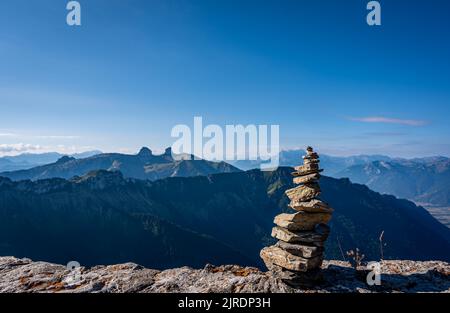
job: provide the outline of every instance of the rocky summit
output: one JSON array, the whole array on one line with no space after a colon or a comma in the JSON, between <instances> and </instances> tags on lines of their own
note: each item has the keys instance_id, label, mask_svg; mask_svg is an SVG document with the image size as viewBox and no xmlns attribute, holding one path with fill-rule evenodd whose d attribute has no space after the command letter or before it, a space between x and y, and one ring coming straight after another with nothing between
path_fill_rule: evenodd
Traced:
<instances>
[{"instance_id":1,"label":"rocky summit","mask_svg":"<svg viewBox=\"0 0 450 313\"><path fill-rule=\"evenodd\" d=\"M195 269L188 267L175 268L162 271L146 268L133 263L105 266L97 266L90 268L75 268L43 262L34 262L29 259L20 259L12 257L0 257L0 293L174 293L179 292L198 293L334 293L402 292L406 293L427 292L450 292L450 264L438 261L419 262L411 261L383 261L381 265L381 286L368 286L364 279L359 278L354 269L347 262L337 261L324 261L321 267L322 282L308 288L293 288L283 283L281 279L272 272L262 272L256 268L233 265L217 266L207 265L202 269ZM284 279L295 279L293 272L283 272Z\"/></svg>"},{"instance_id":2,"label":"rocky summit","mask_svg":"<svg viewBox=\"0 0 450 313\"><path fill-rule=\"evenodd\" d=\"M311 147L307 147L306 154L303 158L303 165L296 167L292 174L294 183L300 185L285 192L290 201L289 206L297 212L292 214L283 213L275 217L274 221L276 225L272 231L272 237L279 240L277 244L263 249L260 255L269 270L282 281L293 287L298 287L317 283L323 278L320 270L323 260L324 244L328 237L330 229L327 225L331 218L333 210L324 202L317 198L322 193L319 183L320 177L319 156Z\"/></svg>"}]
</instances>

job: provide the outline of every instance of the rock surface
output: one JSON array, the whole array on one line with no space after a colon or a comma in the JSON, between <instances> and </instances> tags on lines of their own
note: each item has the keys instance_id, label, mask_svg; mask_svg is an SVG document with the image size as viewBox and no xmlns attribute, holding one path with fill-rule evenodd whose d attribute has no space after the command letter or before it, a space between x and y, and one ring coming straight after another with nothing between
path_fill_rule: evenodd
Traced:
<instances>
[{"instance_id":1,"label":"rock surface","mask_svg":"<svg viewBox=\"0 0 450 313\"><path fill-rule=\"evenodd\" d=\"M382 265L381 286L370 287L364 281L357 278L355 271L348 263L340 261L323 261L322 270L323 282L315 286L305 289L294 289L286 285L269 272L264 273L255 268L243 267L235 265L229 265L216 267L208 264L204 269L194 269L185 267L161 271L148 269L132 263L108 266L97 266L90 269L81 267L77 270L69 271L66 266L9 257L0 257L0 293L86 293L91 292L100 293L157 293L188 292L201 293L212 292L235 293L260 293L264 292L281 293L304 293L357 292L361 293L370 292L405 292L409 293L424 292L443 292L450 293L450 264L438 261L419 262L409 261L384 261Z\"/></svg>"},{"instance_id":2,"label":"rock surface","mask_svg":"<svg viewBox=\"0 0 450 313\"><path fill-rule=\"evenodd\" d=\"M265 262L269 267L272 263L278 266L291 271L304 272L310 269L313 269L321 266L323 259L321 255L309 259L294 255L278 246L272 246L264 248L261 252L261 256Z\"/></svg>"}]
</instances>

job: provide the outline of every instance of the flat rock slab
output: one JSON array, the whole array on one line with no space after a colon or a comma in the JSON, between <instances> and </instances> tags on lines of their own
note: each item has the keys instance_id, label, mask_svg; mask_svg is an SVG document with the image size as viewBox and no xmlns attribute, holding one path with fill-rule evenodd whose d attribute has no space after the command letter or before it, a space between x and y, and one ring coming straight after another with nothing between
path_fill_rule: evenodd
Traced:
<instances>
[{"instance_id":1,"label":"flat rock slab","mask_svg":"<svg viewBox=\"0 0 450 313\"><path fill-rule=\"evenodd\" d=\"M89 269L82 267L74 271L67 270L66 266L42 262L33 262L28 259L18 259L11 257L0 257L0 293L181 293L261 293L292 292L294 291L280 280L264 273L256 268L233 265L215 266L207 265L202 269L196 269L185 267L170 269L162 271L152 269L148 269L134 263L130 263L106 266L97 266Z\"/></svg>"},{"instance_id":2,"label":"flat rock slab","mask_svg":"<svg viewBox=\"0 0 450 313\"><path fill-rule=\"evenodd\" d=\"M195 269L187 267L177 268L162 271L149 269L132 263L106 266L98 266L91 268L82 268L80 280L75 287L67 283L72 273L66 269L66 266L9 257L0 257L0 293L85 293L89 292L102 293L209 293L348 293L393 292L398 293L439 292L450 293L450 264L442 261L383 261L381 266L382 276L382 285L375 288L370 287L363 281L357 279L354 270L349 263L341 261L324 261L322 265L323 282L307 288L293 288L289 286L270 272L263 272L255 268L232 265L215 266L207 265L201 269Z\"/></svg>"},{"instance_id":3,"label":"flat rock slab","mask_svg":"<svg viewBox=\"0 0 450 313\"><path fill-rule=\"evenodd\" d=\"M293 271L285 269L277 265L273 264L271 270L273 276L278 278L282 280L286 284L295 288L310 288L314 286L320 285L324 281L324 277L322 269L315 269L304 272Z\"/></svg>"},{"instance_id":4,"label":"flat rock slab","mask_svg":"<svg viewBox=\"0 0 450 313\"><path fill-rule=\"evenodd\" d=\"M330 207L324 202L318 199L312 199L314 200L306 201L292 201L289 205L291 208L297 211L301 211L313 213L332 213L334 210Z\"/></svg>"},{"instance_id":5,"label":"flat rock slab","mask_svg":"<svg viewBox=\"0 0 450 313\"><path fill-rule=\"evenodd\" d=\"M319 196L321 191L320 192L320 187L317 185L311 185L313 186L306 185L302 185L285 191L285 193L291 201L296 202L303 202L311 200Z\"/></svg>"},{"instance_id":6,"label":"flat rock slab","mask_svg":"<svg viewBox=\"0 0 450 313\"><path fill-rule=\"evenodd\" d=\"M323 254L324 250L323 247L310 246L298 244L293 244L282 241L279 241L274 245L286 251L291 254L301 257L306 258L312 258Z\"/></svg>"},{"instance_id":7,"label":"flat rock slab","mask_svg":"<svg viewBox=\"0 0 450 313\"><path fill-rule=\"evenodd\" d=\"M295 177L308 175L316 173L320 173L324 170L322 169L320 169L306 170L299 167L295 167L296 171L291 173L291 175L295 176Z\"/></svg>"},{"instance_id":8,"label":"flat rock slab","mask_svg":"<svg viewBox=\"0 0 450 313\"><path fill-rule=\"evenodd\" d=\"M288 270L303 272L313 269L320 268L323 260L323 256L318 256L313 258L307 259L297 256L291 254L277 246L270 246L272 247L267 247L261 250L260 255L267 267L270 268L271 264L274 264Z\"/></svg>"},{"instance_id":9,"label":"flat rock slab","mask_svg":"<svg viewBox=\"0 0 450 313\"><path fill-rule=\"evenodd\" d=\"M288 230L293 231L301 231L314 230L318 224L327 224L331 220L332 214L330 213L313 213L301 211L293 214L288 214L284 213L279 215L275 217L274 222L277 225Z\"/></svg>"},{"instance_id":10,"label":"flat rock slab","mask_svg":"<svg viewBox=\"0 0 450 313\"><path fill-rule=\"evenodd\" d=\"M301 184L314 182L318 182L321 176L319 173L314 173L312 174L311 174L303 176L298 176L293 179L294 184Z\"/></svg>"},{"instance_id":11,"label":"flat rock slab","mask_svg":"<svg viewBox=\"0 0 450 313\"><path fill-rule=\"evenodd\" d=\"M302 165L293 168L298 172L302 172L314 170L319 170L319 164L317 163L310 163Z\"/></svg>"},{"instance_id":12,"label":"flat rock slab","mask_svg":"<svg viewBox=\"0 0 450 313\"><path fill-rule=\"evenodd\" d=\"M272 229L272 237L285 242L290 243L298 243L317 246L319 247L323 247L327 238L329 234L329 227L325 225L318 225L314 231L291 232L281 227L277 226Z\"/></svg>"}]
</instances>

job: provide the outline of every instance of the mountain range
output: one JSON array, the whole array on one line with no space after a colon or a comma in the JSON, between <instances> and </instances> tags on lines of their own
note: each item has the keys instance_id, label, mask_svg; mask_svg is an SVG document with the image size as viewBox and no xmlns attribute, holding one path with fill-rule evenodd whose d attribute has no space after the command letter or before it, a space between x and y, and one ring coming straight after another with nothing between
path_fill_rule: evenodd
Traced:
<instances>
[{"instance_id":1,"label":"mountain range","mask_svg":"<svg viewBox=\"0 0 450 313\"><path fill-rule=\"evenodd\" d=\"M321 166L324 170L324 174L334 177L339 172L351 166L362 164L366 164L375 161L387 161L392 159L390 157L382 155L359 155L343 157L320 154L321 162ZM304 149L297 149L293 150L282 150L279 154L279 160L280 166L293 167L301 163L301 157L304 153ZM228 162L231 164L243 170L247 170L261 168L259 166L264 162L260 160L239 160Z\"/></svg>"},{"instance_id":2,"label":"mountain range","mask_svg":"<svg viewBox=\"0 0 450 313\"><path fill-rule=\"evenodd\" d=\"M376 161L366 164L355 165L347 168L337 173L336 177L348 177L354 182L364 184L376 191L383 193L396 195L397 197L409 199L417 203L428 206L450 206L450 159L442 157L434 157L436 158L413 159L409 160L397 159L386 161Z\"/></svg>"},{"instance_id":3,"label":"mountain range","mask_svg":"<svg viewBox=\"0 0 450 313\"><path fill-rule=\"evenodd\" d=\"M142 179L155 180L167 177L179 177L205 175L219 173L238 172L240 170L224 162L214 162L194 159L193 156L184 155L180 160L174 159L170 148L166 149L164 154L160 155L154 155L150 149L143 147L137 155L132 155L116 153L103 153L80 159L68 156L64 156L53 163L22 170L5 172L0 173L0 176L7 177L13 180L35 180L53 178L64 178L68 179L77 176L82 176L93 170L98 170L121 171L124 176L133 178Z\"/></svg>"},{"instance_id":4,"label":"mountain range","mask_svg":"<svg viewBox=\"0 0 450 313\"><path fill-rule=\"evenodd\" d=\"M130 155L115 153L101 153L97 151L93 151L71 156L63 156L57 153L37 154L26 154L13 157L6 157L0 158L0 169L13 168L8 171L0 171L0 175L15 180L29 179L33 180L59 177L68 179L74 176L81 176L93 170L103 169L108 170L120 170L126 177L155 180L167 177L182 177L232 172L259 168L261 161L233 161L229 163L220 163L203 160L192 160L192 156L188 156L182 161L172 160L170 148L162 155L154 155L149 148L142 148L138 155ZM381 155L363 155L344 157L321 155L321 166L325 169L324 174L337 178L350 178L352 182L364 184L381 193L391 194L401 198L405 198L427 207L450 207L450 159L445 157L434 157L410 159L392 158ZM280 166L294 166L300 163L301 150L280 151ZM27 167L21 170L12 170L17 167ZM448 214L441 214L445 219ZM40 164L32 167L31 164Z\"/></svg>"},{"instance_id":5,"label":"mountain range","mask_svg":"<svg viewBox=\"0 0 450 313\"><path fill-rule=\"evenodd\" d=\"M19 170L28 169L39 166L56 162L59 159L66 155L55 152L49 152L47 153L34 154L32 153L24 153L19 155L13 156L8 156L0 157L0 172L11 171L15 171ZM103 152L96 150L92 150L94 151L89 151L67 155L77 159L86 158L97 154L101 154Z\"/></svg>"},{"instance_id":6,"label":"mountain range","mask_svg":"<svg viewBox=\"0 0 450 313\"><path fill-rule=\"evenodd\" d=\"M337 178L350 178L352 182L364 184L381 193L391 194L401 198L406 198L421 205L439 207L450 207L450 158L440 156L409 159L388 157L383 155L362 155L343 157L321 155L321 165L326 175ZM303 154L304 150L288 150L280 152L280 166L296 166L300 161L299 156ZM258 168L261 163L260 161L238 161L230 163L243 170Z\"/></svg>"},{"instance_id":7,"label":"mountain range","mask_svg":"<svg viewBox=\"0 0 450 313\"><path fill-rule=\"evenodd\" d=\"M25 170L44 165L55 163L64 156L68 156L77 159L87 158L102 154L100 150L94 150L81 153L66 155L55 152L44 153L38 154L26 153L15 156L8 156L0 157L0 172L8 172L21 170ZM325 155L321 155L322 163L325 170L325 174L331 176L353 165L366 164L373 161L387 161L392 159L382 155L362 155L345 157L341 157ZM295 166L299 163L300 157L304 152L303 150L284 150L280 152L280 166ZM262 162L258 160L254 161L246 160L241 161L229 161L226 162L242 170L259 169ZM106 154L111 158L117 156L120 158L125 155L117 153Z\"/></svg>"},{"instance_id":8,"label":"mountain range","mask_svg":"<svg viewBox=\"0 0 450 313\"><path fill-rule=\"evenodd\" d=\"M84 265L111 264L131 261L154 268L166 268L188 265L201 268L206 263L221 264L225 263L262 266L259 254L261 248L272 243L270 232L274 215L287 210L288 199L284 194L285 189L292 187L291 168L282 167L272 172L262 172L258 170L217 174L205 176L167 178L155 181L125 178L119 171L95 171L69 180L57 178L34 181L13 181L7 178L0 178L0 255L12 255L60 263L76 260ZM384 255L386 259L450 260L450 230L438 222L424 209L411 202L371 191L367 186L352 183L347 179L338 179L324 177L322 181L323 199L336 209L331 224L332 232L326 246L326 258L343 259L347 250L360 248L368 259L380 259L379 234L384 231Z\"/></svg>"}]
</instances>

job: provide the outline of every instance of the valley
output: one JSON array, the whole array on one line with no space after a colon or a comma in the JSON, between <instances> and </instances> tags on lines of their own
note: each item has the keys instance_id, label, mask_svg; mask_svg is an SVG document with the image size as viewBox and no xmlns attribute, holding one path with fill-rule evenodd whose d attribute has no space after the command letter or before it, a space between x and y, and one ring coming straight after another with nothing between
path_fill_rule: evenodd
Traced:
<instances>
[{"instance_id":1,"label":"valley","mask_svg":"<svg viewBox=\"0 0 450 313\"><path fill-rule=\"evenodd\" d=\"M132 262L153 268L162 269L186 265L198 268L208 263L217 264L237 264L264 267L258 253L265 246L274 243L270 235L274 216L287 210L288 199L283 192L292 187L292 168L282 167L276 171L270 172L253 171L215 174L206 176L165 178L157 181L141 180L126 178L118 171L95 171L83 176L68 180L57 178L34 181L13 181L7 178L0 178L0 255L10 255L64 264L71 260L75 260L86 266ZM439 260L450 261L450 230L435 220L427 211L411 202L374 192L365 186L351 183L348 179L338 179L323 177L321 198L336 210L330 223L332 230L326 246L326 259L346 260L341 252L360 247L368 260L380 260L378 236L384 230L384 255L386 259Z\"/></svg>"}]
</instances>

